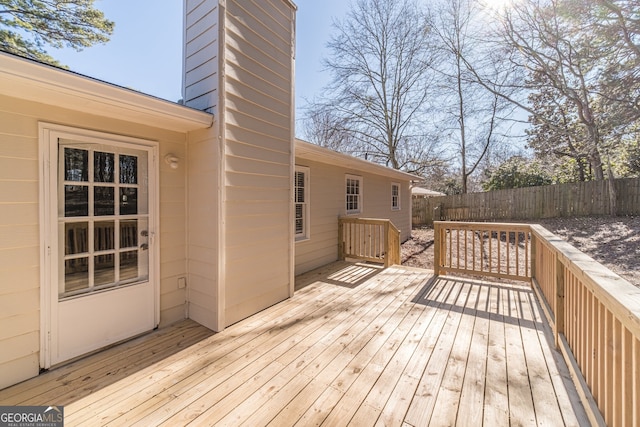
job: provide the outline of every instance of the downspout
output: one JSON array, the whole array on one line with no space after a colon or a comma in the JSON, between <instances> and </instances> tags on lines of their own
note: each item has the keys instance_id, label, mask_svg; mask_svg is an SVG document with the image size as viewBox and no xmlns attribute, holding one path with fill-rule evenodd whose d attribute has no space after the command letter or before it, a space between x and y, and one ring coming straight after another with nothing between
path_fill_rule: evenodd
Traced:
<instances>
[{"instance_id":1,"label":"downspout","mask_svg":"<svg viewBox=\"0 0 640 427\"><path fill-rule=\"evenodd\" d=\"M290 42L291 46L291 107L290 114L291 122L290 126L291 132L291 142L289 190L289 198L290 202L289 207L289 243L290 247L289 252L289 297L293 297L295 290L295 232L294 199L294 193L293 186L295 170L295 77L295 60L296 8L295 4L291 4L291 38Z\"/></svg>"},{"instance_id":2,"label":"downspout","mask_svg":"<svg viewBox=\"0 0 640 427\"><path fill-rule=\"evenodd\" d=\"M217 296L217 306L216 331L222 331L226 326L226 290L225 286L226 280L226 187L226 106L226 0L219 0L219 49L218 60L219 68L217 125L219 148L219 154L218 201L218 259Z\"/></svg>"},{"instance_id":3,"label":"downspout","mask_svg":"<svg viewBox=\"0 0 640 427\"><path fill-rule=\"evenodd\" d=\"M189 308L191 299L190 294L190 274L189 261L191 258L191 252L189 232L188 232L190 224L189 217L189 191L190 186L189 175L189 140L190 136L188 131L185 142L185 158L186 158L184 171L185 177L185 205L184 207L187 233L185 233L186 261L186 268L185 270L187 281L185 289L185 300L184 315L185 319L189 319ZM186 39L187 17L187 1L183 2L182 50L182 77L181 90L182 104L185 105L186 93Z\"/></svg>"}]
</instances>

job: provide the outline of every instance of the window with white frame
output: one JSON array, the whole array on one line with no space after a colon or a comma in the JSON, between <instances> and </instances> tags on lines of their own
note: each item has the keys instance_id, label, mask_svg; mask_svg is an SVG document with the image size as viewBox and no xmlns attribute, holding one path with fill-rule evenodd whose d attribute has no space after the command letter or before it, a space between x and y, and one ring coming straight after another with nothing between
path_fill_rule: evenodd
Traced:
<instances>
[{"instance_id":1,"label":"window with white frame","mask_svg":"<svg viewBox=\"0 0 640 427\"><path fill-rule=\"evenodd\" d=\"M400 210L400 184L396 183L392 183L391 186L391 206L392 210Z\"/></svg>"},{"instance_id":2,"label":"window with white frame","mask_svg":"<svg viewBox=\"0 0 640 427\"><path fill-rule=\"evenodd\" d=\"M303 240L309 238L309 167L297 166L295 167L294 182L294 193L295 215L295 236L296 240Z\"/></svg>"},{"instance_id":3,"label":"window with white frame","mask_svg":"<svg viewBox=\"0 0 640 427\"><path fill-rule=\"evenodd\" d=\"M346 214L356 214L361 212L362 208L362 192L363 188L362 184L363 180L361 176L347 175L346 178Z\"/></svg>"}]
</instances>

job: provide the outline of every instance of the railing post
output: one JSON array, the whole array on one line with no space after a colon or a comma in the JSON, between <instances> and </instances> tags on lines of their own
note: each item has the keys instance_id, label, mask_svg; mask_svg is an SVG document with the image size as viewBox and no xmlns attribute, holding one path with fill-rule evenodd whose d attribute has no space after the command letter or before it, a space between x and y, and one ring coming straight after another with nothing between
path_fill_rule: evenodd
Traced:
<instances>
[{"instance_id":1,"label":"railing post","mask_svg":"<svg viewBox=\"0 0 640 427\"><path fill-rule=\"evenodd\" d=\"M400 243L400 231L394 228L389 221L388 225L388 244L387 251L389 255L388 260L389 265L386 265L387 267L392 265L401 264ZM387 259L384 260L387 261Z\"/></svg>"},{"instance_id":2,"label":"railing post","mask_svg":"<svg viewBox=\"0 0 640 427\"><path fill-rule=\"evenodd\" d=\"M345 260L344 235L344 223L343 221L340 217L338 221L339 222L338 235L338 259L343 261Z\"/></svg>"},{"instance_id":3,"label":"railing post","mask_svg":"<svg viewBox=\"0 0 640 427\"><path fill-rule=\"evenodd\" d=\"M437 277L440 273L440 268L441 246L441 226L438 222L434 222L434 272Z\"/></svg>"},{"instance_id":4,"label":"railing post","mask_svg":"<svg viewBox=\"0 0 640 427\"><path fill-rule=\"evenodd\" d=\"M530 270L531 282L533 286L534 280L539 282L536 276L536 265L537 267L536 259L537 249L536 251L537 242L537 238L535 234L531 228L529 232L530 234L530 246L531 244L530 251L530 267L529 265Z\"/></svg>"},{"instance_id":5,"label":"railing post","mask_svg":"<svg viewBox=\"0 0 640 427\"><path fill-rule=\"evenodd\" d=\"M393 255L390 253L392 252L390 246L391 239L390 238L390 228L389 223L388 221L384 223L384 233L383 231L385 241L384 246L386 252L385 255L384 266L386 267L390 267L391 265L392 260L391 259Z\"/></svg>"},{"instance_id":6,"label":"railing post","mask_svg":"<svg viewBox=\"0 0 640 427\"><path fill-rule=\"evenodd\" d=\"M564 264L561 261L557 253L554 254L555 264L555 280L556 309L554 314L555 320L555 329L554 334L556 347L560 349L560 334L564 334L565 302Z\"/></svg>"},{"instance_id":7,"label":"railing post","mask_svg":"<svg viewBox=\"0 0 640 427\"><path fill-rule=\"evenodd\" d=\"M395 230L394 234L394 247L395 263L393 264L397 264L400 265L402 262L401 254L400 239L400 230Z\"/></svg>"}]
</instances>

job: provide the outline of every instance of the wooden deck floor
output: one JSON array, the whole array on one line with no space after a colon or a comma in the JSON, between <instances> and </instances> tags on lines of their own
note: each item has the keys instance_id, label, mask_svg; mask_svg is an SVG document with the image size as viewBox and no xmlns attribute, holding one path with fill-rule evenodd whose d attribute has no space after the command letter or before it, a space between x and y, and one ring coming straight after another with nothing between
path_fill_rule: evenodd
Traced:
<instances>
[{"instance_id":1,"label":"wooden deck floor","mask_svg":"<svg viewBox=\"0 0 640 427\"><path fill-rule=\"evenodd\" d=\"M0 392L0 405L32 404L65 406L65 425L228 425L232 426L353 425L441 426L586 425L586 419L560 357L550 345L550 336L532 291L528 286L447 278L433 279L431 271L396 267L383 269L374 265L338 263L298 277L296 296L215 334L189 320L86 358Z\"/></svg>"}]
</instances>

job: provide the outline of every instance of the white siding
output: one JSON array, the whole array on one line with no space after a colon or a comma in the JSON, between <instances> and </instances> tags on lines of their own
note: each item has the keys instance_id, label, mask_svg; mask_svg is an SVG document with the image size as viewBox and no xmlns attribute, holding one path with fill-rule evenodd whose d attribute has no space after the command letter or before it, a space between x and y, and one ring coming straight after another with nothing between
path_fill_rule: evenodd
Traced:
<instances>
[{"instance_id":1,"label":"white siding","mask_svg":"<svg viewBox=\"0 0 640 427\"><path fill-rule=\"evenodd\" d=\"M0 358L0 388L4 387L38 373L39 329L39 242L38 207L38 126L31 126L32 120L28 117L5 112L10 104L8 99L0 99L0 163Z\"/></svg>"},{"instance_id":2,"label":"white siding","mask_svg":"<svg viewBox=\"0 0 640 427\"><path fill-rule=\"evenodd\" d=\"M345 185L346 174L363 177L362 198L362 211L357 215L348 215L353 217L390 219L401 232L401 240L405 242L411 235L411 202L409 182L377 175L300 158L296 158L296 165L310 167L310 239L295 243L295 274L297 275L337 260L338 254L338 217L346 216ZM400 184L400 210L393 210L391 204L391 182Z\"/></svg>"},{"instance_id":3,"label":"white siding","mask_svg":"<svg viewBox=\"0 0 640 427\"><path fill-rule=\"evenodd\" d=\"M219 9L217 0L185 0L184 38L183 61L184 74L183 89L183 97L185 105L208 112L215 112L217 105L219 70L218 64L219 48Z\"/></svg>"},{"instance_id":4,"label":"white siding","mask_svg":"<svg viewBox=\"0 0 640 427\"><path fill-rule=\"evenodd\" d=\"M218 193L220 168L219 145L214 125L212 129L194 132L189 135L188 152L188 238L189 244L188 257L189 317L194 320L214 330L218 330L223 326L218 323L219 311L218 283L219 267L219 201Z\"/></svg>"},{"instance_id":5,"label":"white siding","mask_svg":"<svg viewBox=\"0 0 640 427\"><path fill-rule=\"evenodd\" d=\"M292 136L293 82L292 36L294 13L289 4L281 1L229 0L226 3L224 60L225 76L224 122L225 130L225 203L225 324L229 325L290 296L291 278L291 188L293 140Z\"/></svg>"},{"instance_id":6,"label":"white siding","mask_svg":"<svg viewBox=\"0 0 640 427\"><path fill-rule=\"evenodd\" d=\"M185 145L186 135L72 111L41 104L0 96L0 388L37 375L39 370L40 298L40 245L38 208L39 198L38 122L42 121L159 141L160 159L170 152L183 160L186 154ZM177 278L186 277L185 188L186 167L172 169L160 160L160 284L161 302L160 324L164 325L184 318L186 294L184 289L178 289Z\"/></svg>"}]
</instances>

